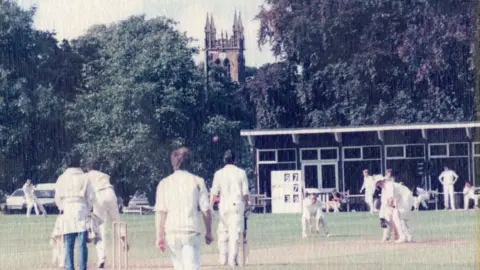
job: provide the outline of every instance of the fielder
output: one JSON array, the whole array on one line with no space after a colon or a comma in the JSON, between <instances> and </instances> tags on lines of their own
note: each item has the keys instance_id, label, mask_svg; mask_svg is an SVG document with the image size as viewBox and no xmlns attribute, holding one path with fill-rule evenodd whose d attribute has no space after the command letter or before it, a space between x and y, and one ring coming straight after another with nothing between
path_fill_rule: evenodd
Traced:
<instances>
[{"instance_id":1,"label":"fielder","mask_svg":"<svg viewBox=\"0 0 480 270\"><path fill-rule=\"evenodd\" d=\"M390 231L391 227L397 228L399 239L394 242L396 243L411 242L413 238L410 231L409 220L409 215L411 211L413 203L413 199L412 192L407 187L391 181L386 181L385 179L377 178L377 183L382 189L382 204L380 214L382 222L382 227L384 230L383 240L386 241L390 238Z\"/></svg>"},{"instance_id":2,"label":"fielder","mask_svg":"<svg viewBox=\"0 0 480 270\"><path fill-rule=\"evenodd\" d=\"M303 202L302 225L302 238L307 238L307 224L308 226L309 234L312 234L312 216L316 217L315 218L316 232L320 233L319 225L321 225L324 232L325 236L329 237L330 235L326 226L324 219L324 215L322 209L322 203L317 200L317 196L312 194L307 194L307 195Z\"/></svg>"},{"instance_id":3,"label":"fielder","mask_svg":"<svg viewBox=\"0 0 480 270\"><path fill-rule=\"evenodd\" d=\"M438 179L443 186L444 198L445 209L448 209L449 205L449 201L452 210L455 210L454 191L454 185L457 180L458 180L459 176L452 170L451 170L446 166L444 166L444 170L440 175Z\"/></svg>"},{"instance_id":4,"label":"fielder","mask_svg":"<svg viewBox=\"0 0 480 270\"><path fill-rule=\"evenodd\" d=\"M463 192L464 196L464 210L470 209L469 208L469 204L470 200L474 200L474 208L478 208L478 203L480 195L475 194L475 190L468 181L465 185Z\"/></svg>"},{"instance_id":5,"label":"fielder","mask_svg":"<svg viewBox=\"0 0 480 270\"><path fill-rule=\"evenodd\" d=\"M24 194L27 206L26 216L29 217L32 209L33 207L37 216L39 215L39 208L41 209L40 210L43 214L45 217L47 215L46 211L44 207L38 200L34 192L34 187L31 183L31 179L27 179L22 189L23 189Z\"/></svg>"},{"instance_id":6,"label":"fielder","mask_svg":"<svg viewBox=\"0 0 480 270\"><path fill-rule=\"evenodd\" d=\"M93 213L100 218L104 222L99 226L100 236L100 241L96 242L97 260L97 264L98 268L102 269L105 267L106 257L106 234L107 216L109 219L111 224L114 222L120 222L120 217L118 209L117 198L113 187L110 183L110 176L97 170L97 166L94 161L90 161L87 167L88 172L86 174L95 192L96 201L93 206ZM121 235L122 243L128 250L128 243L125 244L126 232L122 230Z\"/></svg>"},{"instance_id":7,"label":"fielder","mask_svg":"<svg viewBox=\"0 0 480 270\"><path fill-rule=\"evenodd\" d=\"M220 264L224 265L228 264L233 267L238 265L238 255L241 236L245 231L244 224L245 213L248 206L249 199L248 188L248 182L246 172L242 169L234 165L235 161L235 155L233 151L229 150L224 153L224 160L225 166L214 174L213 184L212 185L210 202L213 208L216 196L220 196L220 201L218 206L220 219L217 231L218 237L218 246L220 254Z\"/></svg>"},{"instance_id":8,"label":"fielder","mask_svg":"<svg viewBox=\"0 0 480 270\"><path fill-rule=\"evenodd\" d=\"M369 176L369 172L367 169L363 170L364 181L359 193L362 193L364 189L365 191L365 201L369 208L370 213L372 214L377 211L374 206L373 197L375 190L375 182L374 178L370 175Z\"/></svg>"},{"instance_id":9,"label":"fielder","mask_svg":"<svg viewBox=\"0 0 480 270\"><path fill-rule=\"evenodd\" d=\"M201 258L200 253L202 240L200 218L202 215L205 228L205 242L208 246L213 240L211 233L211 229L212 215L208 197L208 192L203 179L189 172L192 162L192 154L187 148L183 147L172 152L170 159L172 168L174 172L160 181L157 187L155 211L156 245L162 252L167 251L171 259L175 270L197 270L201 269Z\"/></svg>"},{"instance_id":10,"label":"fielder","mask_svg":"<svg viewBox=\"0 0 480 270\"><path fill-rule=\"evenodd\" d=\"M427 191L419 187L416 187L416 196L414 196L414 203L413 208L414 206L414 211L419 211L419 209L420 203L424 208L428 209L428 206L426 202L430 199L430 193Z\"/></svg>"}]
</instances>

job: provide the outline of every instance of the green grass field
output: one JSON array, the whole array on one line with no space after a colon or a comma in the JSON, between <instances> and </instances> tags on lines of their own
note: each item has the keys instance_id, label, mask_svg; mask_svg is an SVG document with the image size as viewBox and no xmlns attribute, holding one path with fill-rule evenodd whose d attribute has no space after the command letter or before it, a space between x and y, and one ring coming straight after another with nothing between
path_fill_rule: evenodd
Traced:
<instances>
[{"instance_id":1,"label":"green grass field","mask_svg":"<svg viewBox=\"0 0 480 270\"><path fill-rule=\"evenodd\" d=\"M251 250L247 269L363 269L367 270L382 269L437 269L479 269L480 212L468 211L428 211L412 213L411 222L415 243L398 244L381 242L381 230L377 216L371 216L364 212L350 213L326 214L326 221L332 236L326 239L322 234L313 236L308 239L301 239L300 215L273 215L252 214L249 221L249 242ZM49 245L49 239L56 217L33 216L28 219L23 215L2 215L0 219L0 269L55 269L51 264L51 249ZM122 219L128 223L129 236L131 249L129 253L130 269L171 269L169 258L155 249L154 216L123 215ZM202 264L211 269L222 269L217 265L216 242L209 246L202 246ZM89 262L93 264L96 258L94 246L89 246Z\"/></svg>"}]
</instances>

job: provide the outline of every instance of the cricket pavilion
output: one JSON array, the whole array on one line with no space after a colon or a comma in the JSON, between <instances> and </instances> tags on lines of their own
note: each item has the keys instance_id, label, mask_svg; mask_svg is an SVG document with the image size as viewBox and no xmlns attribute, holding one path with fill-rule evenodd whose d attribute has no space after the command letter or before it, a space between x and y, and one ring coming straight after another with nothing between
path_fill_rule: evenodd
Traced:
<instances>
[{"instance_id":1,"label":"cricket pavilion","mask_svg":"<svg viewBox=\"0 0 480 270\"><path fill-rule=\"evenodd\" d=\"M458 173L459 179L454 186L455 192L459 192L456 197L457 205L461 204L461 192L467 180L476 186L480 185L480 126L480 122L459 122L451 123L417 124L362 126L260 130L242 130L240 135L247 138L250 146L253 150L255 163L256 193L266 195L267 199L272 197L271 182L272 171L282 171L295 170L300 171L306 188L317 188L324 192L329 192L334 189L352 194L358 194L363 183L362 170L367 168L371 174L384 174L387 169L392 169L397 182L402 182L411 189L418 186L430 190L442 190L438 177L445 165Z\"/></svg>"}]
</instances>

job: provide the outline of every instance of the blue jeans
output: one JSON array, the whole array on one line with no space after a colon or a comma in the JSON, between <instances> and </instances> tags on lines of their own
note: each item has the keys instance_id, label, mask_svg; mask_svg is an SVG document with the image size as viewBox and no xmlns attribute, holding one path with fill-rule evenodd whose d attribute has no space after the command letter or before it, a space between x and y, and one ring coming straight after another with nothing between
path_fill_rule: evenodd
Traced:
<instances>
[{"instance_id":1,"label":"blue jeans","mask_svg":"<svg viewBox=\"0 0 480 270\"><path fill-rule=\"evenodd\" d=\"M65 247L65 264L66 270L74 270L75 263L74 258L74 253L75 243L78 238L79 248L78 252L79 256L79 264L80 270L87 270L88 255L87 242L88 234L86 231L81 233L73 233L64 235Z\"/></svg>"}]
</instances>

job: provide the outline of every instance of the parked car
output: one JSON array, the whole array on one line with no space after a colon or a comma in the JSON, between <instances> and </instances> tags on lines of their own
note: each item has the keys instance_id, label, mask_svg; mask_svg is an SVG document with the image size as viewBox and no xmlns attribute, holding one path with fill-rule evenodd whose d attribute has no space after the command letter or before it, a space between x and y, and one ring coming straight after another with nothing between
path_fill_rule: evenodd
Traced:
<instances>
[{"instance_id":1,"label":"parked car","mask_svg":"<svg viewBox=\"0 0 480 270\"><path fill-rule=\"evenodd\" d=\"M146 207L150 206L148 198L146 192L142 191L136 191L133 196L130 196L130 200L128 204L128 208L134 208L142 206Z\"/></svg>"},{"instance_id":2,"label":"parked car","mask_svg":"<svg viewBox=\"0 0 480 270\"><path fill-rule=\"evenodd\" d=\"M11 195L7 196L6 203L6 212L11 213L19 211L26 211L26 204L23 190L21 189L16 189Z\"/></svg>"},{"instance_id":3,"label":"parked car","mask_svg":"<svg viewBox=\"0 0 480 270\"><path fill-rule=\"evenodd\" d=\"M39 184L35 186L34 193L39 201L44 207L48 213L58 213L58 209L55 203L55 184ZM18 211L22 212L26 212L26 204L25 197L24 193L22 189L16 189L12 194L12 195L7 197L6 210L10 213L16 212Z\"/></svg>"}]
</instances>

